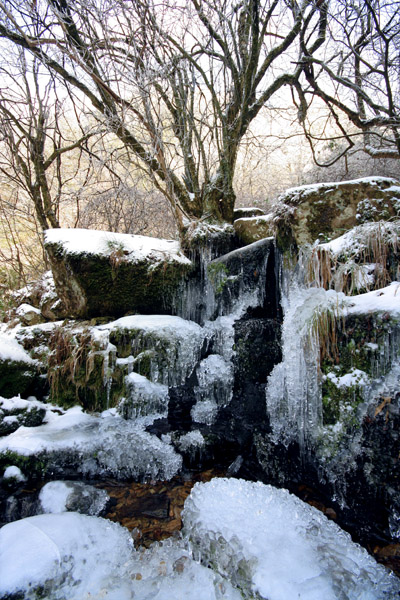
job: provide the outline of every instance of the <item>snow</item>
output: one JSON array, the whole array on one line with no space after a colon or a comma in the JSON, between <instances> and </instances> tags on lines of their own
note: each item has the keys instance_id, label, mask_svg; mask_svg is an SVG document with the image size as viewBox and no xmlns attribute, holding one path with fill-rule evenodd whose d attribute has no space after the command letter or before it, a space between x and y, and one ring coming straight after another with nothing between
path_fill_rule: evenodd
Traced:
<instances>
[{"instance_id":1,"label":"snow","mask_svg":"<svg viewBox=\"0 0 400 600\"><path fill-rule=\"evenodd\" d=\"M171 479L181 468L182 460L172 447L145 431L139 420L135 422L125 420L118 416L111 416L107 413L103 416L85 414L80 407L73 407L61 415L54 415L49 423L36 427L21 427L15 432L0 440L0 452L11 451L26 456L43 456L53 470L62 471L64 465L69 461L79 473L92 476L109 475L122 478L129 477L144 479Z\"/></svg>"},{"instance_id":2,"label":"snow","mask_svg":"<svg viewBox=\"0 0 400 600\"><path fill-rule=\"evenodd\" d=\"M356 314L374 312L386 312L391 314L391 316L396 317L400 316L400 282L393 282L388 286L381 289L354 296L349 299L350 301L347 311L348 314Z\"/></svg>"},{"instance_id":3,"label":"snow","mask_svg":"<svg viewBox=\"0 0 400 600\"><path fill-rule=\"evenodd\" d=\"M235 582L248 598L251 594L266 600L292 600L296 598L303 600L377 600L396 597L400 590L400 582L374 561L363 548L352 542L351 537L316 509L304 503L286 491L268 485L233 479L215 479L205 484L196 484L185 504L183 514L184 530L197 550L195 554L203 563L215 565L219 573Z\"/></svg>"},{"instance_id":4,"label":"snow","mask_svg":"<svg viewBox=\"0 0 400 600\"><path fill-rule=\"evenodd\" d=\"M334 256L346 255L353 256L369 245L371 239L384 239L388 238L395 245L398 237L399 221L389 222L377 221L379 222L366 223L359 225L348 231L341 236L329 242L318 245L318 249L329 253Z\"/></svg>"},{"instance_id":5,"label":"snow","mask_svg":"<svg viewBox=\"0 0 400 600\"><path fill-rule=\"evenodd\" d=\"M335 386L339 388L343 388L355 386L363 386L368 384L370 380L369 376L363 371L355 368L352 368L350 372L342 376L338 377L332 372L328 373L327 377Z\"/></svg>"},{"instance_id":6,"label":"snow","mask_svg":"<svg viewBox=\"0 0 400 600\"><path fill-rule=\"evenodd\" d=\"M15 466L8 466L5 470L3 476L4 479L13 479L19 482L23 482L26 481L26 477L23 474L19 467Z\"/></svg>"},{"instance_id":7,"label":"snow","mask_svg":"<svg viewBox=\"0 0 400 600\"><path fill-rule=\"evenodd\" d=\"M357 185L362 184L375 185L379 185L383 183L390 183L394 185L398 184L397 179L379 176L369 176L371 177L360 178L352 180L332 182L326 182L311 184L307 184L290 188L283 193L281 197L289 196L302 193L311 193L322 192L323 190L349 185Z\"/></svg>"},{"instance_id":8,"label":"snow","mask_svg":"<svg viewBox=\"0 0 400 600\"><path fill-rule=\"evenodd\" d=\"M0 360L6 361L7 360L18 362L23 362L28 364L32 364L35 362L24 349L16 340L16 339L8 335L0 334Z\"/></svg>"},{"instance_id":9,"label":"snow","mask_svg":"<svg viewBox=\"0 0 400 600\"><path fill-rule=\"evenodd\" d=\"M105 256L109 256L114 252L124 252L124 260L136 262L150 259L161 260L173 260L185 264L190 264L190 260L184 256L180 250L179 242L172 240L168 240L143 236L108 232L104 231L79 229L60 229L49 229L45 233L45 244L61 244L65 252L71 254L79 254L84 253Z\"/></svg>"},{"instance_id":10,"label":"snow","mask_svg":"<svg viewBox=\"0 0 400 600\"><path fill-rule=\"evenodd\" d=\"M38 315L40 315L41 311L33 306L29 304L25 303L23 303L17 307L16 314L19 316L23 316L27 314L28 313L33 312Z\"/></svg>"}]
</instances>

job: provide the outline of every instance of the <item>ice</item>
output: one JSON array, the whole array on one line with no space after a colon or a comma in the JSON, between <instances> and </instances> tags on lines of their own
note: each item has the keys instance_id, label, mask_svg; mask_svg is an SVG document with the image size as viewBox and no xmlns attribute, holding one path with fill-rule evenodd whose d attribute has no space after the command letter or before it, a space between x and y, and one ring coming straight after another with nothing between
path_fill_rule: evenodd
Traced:
<instances>
[{"instance_id":1,"label":"ice","mask_svg":"<svg viewBox=\"0 0 400 600\"><path fill-rule=\"evenodd\" d=\"M233 392L233 363L226 361L221 355L213 354L202 360L196 370L198 385L194 389L195 396L197 400L191 412L192 418L197 422L202 423L211 424L215 415L220 407L226 406L232 398Z\"/></svg>"},{"instance_id":2,"label":"ice","mask_svg":"<svg viewBox=\"0 0 400 600\"><path fill-rule=\"evenodd\" d=\"M165 315L133 315L127 317L123 317L106 325L98 326L95 330L95 335L103 335L108 332L110 336L121 333L131 337L133 361L132 366L136 372L140 369L141 358L146 358L146 363L150 361L150 380L154 383L172 386L184 384L186 378L191 375L196 364L200 357L205 335L203 329L196 323L182 319L181 317Z\"/></svg>"},{"instance_id":3,"label":"ice","mask_svg":"<svg viewBox=\"0 0 400 600\"><path fill-rule=\"evenodd\" d=\"M120 249L126 253L126 260L133 262L146 259L165 261L166 259L173 260L190 265L190 260L186 258L180 250L179 243L173 240L168 240L137 235L125 234L94 230L74 229L65 229L59 228L47 230L45 234L45 243L61 244L65 252L72 254L78 254L83 253L107 256Z\"/></svg>"},{"instance_id":4,"label":"ice","mask_svg":"<svg viewBox=\"0 0 400 600\"><path fill-rule=\"evenodd\" d=\"M118 408L119 412L127 419L133 419L140 416L150 415L155 413L166 416L168 409L168 402L169 398L167 386L150 382L146 377L133 372L124 378L127 391L127 397L121 403Z\"/></svg>"},{"instance_id":5,"label":"ice","mask_svg":"<svg viewBox=\"0 0 400 600\"><path fill-rule=\"evenodd\" d=\"M50 470L62 473L64 468L69 467L84 475L95 476L113 476L118 478L151 479L170 479L181 469L182 459L171 446L145 431L139 420L133 422L107 413L103 416L85 414L80 407L73 407L60 416L54 415L49 423L33 428L21 427L15 432L0 440L0 452L12 451L24 456L35 456L38 460L42 459Z\"/></svg>"},{"instance_id":6,"label":"ice","mask_svg":"<svg viewBox=\"0 0 400 600\"><path fill-rule=\"evenodd\" d=\"M193 546L195 554L203 564L211 564L218 572L240 588L246 598L255 597L267 600L292 600L296 598L304 600L367 600L394 599L400 592L400 581L373 560L364 549L352 542L350 536L314 508L304 503L286 491L262 484L233 479L215 479L205 484L196 484L186 502L183 513L184 531Z\"/></svg>"},{"instance_id":7,"label":"ice","mask_svg":"<svg viewBox=\"0 0 400 600\"><path fill-rule=\"evenodd\" d=\"M302 448L317 435L322 424L322 402L319 377L319 366L320 344L318 332L318 318L324 316L324 312L338 314L345 295L319 288L306 288L292 281L282 303L284 308L284 320L282 330L282 362L275 366L269 377L266 392L267 411L270 417L272 432L272 439L276 442L280 441L287 445L292 441L298 441Z\"/></svg>"},{"instance_id":8,"label":"ice","mask_svg":"<svg viewBox=\"0 0 400 600\"><path fill-rule=\"evenodd\" d=\"M135 551L128 530L103 519L71 513L62 513L32 517L6 525L0 532L0 595L20 592L25 600L35 600L38 596L53 600L183 600L190 598L198 600L242 600L242 596L226 578L193 560L191 552L183 541L168 540L161 544L155 544L147 550Z\"/></svg>"},{"instance_id":9,"label":"ice","mask_svg":"<svg viewBox=\"0 0 400 600\"><path fill-rule=\"evenodd\" d=\"M106 491L81 482L69 481L53 481L44 485L39 494L40 508L39 512L48 513L77 512L93 516L98 516L106 507L109 497Z\"/></svg>"}]
</instances>

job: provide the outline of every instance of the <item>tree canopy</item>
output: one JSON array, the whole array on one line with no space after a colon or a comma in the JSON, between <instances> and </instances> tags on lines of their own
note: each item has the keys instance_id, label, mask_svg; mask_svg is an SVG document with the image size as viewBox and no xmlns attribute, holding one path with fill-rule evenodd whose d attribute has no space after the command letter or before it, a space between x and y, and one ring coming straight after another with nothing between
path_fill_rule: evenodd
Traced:
<instances>
[{"instance_id":1,"label":"tree canopy","mask_svg":"<svg viewBox=\"0 0 400 600\"><path fill-rule=\"evenodd\" d=\"M364 150L375 156L400 157L400 18L399 3L370 0L243 0L236 2L229 0L162 0L38 0L28 3L23 0L2 0L0 4L0 37L8 52L2 60L10 60L20 52L31 57L26 64L38 61L64 95L72 100L77 114L91 113L102 131L108 131L121 141L133 164L142 168L168 200L181 232L191 220L232 221L235 200L234 175L239 150L251 132L256 135L260 114L274 105L275 99L294 104L301 125L313 151L321 139L332 139L339 143L339 150L330 163L347 152L361 137ZM13 109L3 88L0 99L0 109L13 120ZM76 143L85 142L90 131L80 131ZM314 116L317 108L325 111L323 124Z\"/></svg>"}]
</instances>

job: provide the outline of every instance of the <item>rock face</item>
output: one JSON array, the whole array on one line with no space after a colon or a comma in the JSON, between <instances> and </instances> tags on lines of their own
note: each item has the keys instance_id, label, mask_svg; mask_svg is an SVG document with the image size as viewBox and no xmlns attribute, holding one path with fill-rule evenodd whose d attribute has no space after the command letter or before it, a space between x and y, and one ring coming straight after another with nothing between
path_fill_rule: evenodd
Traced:
<instances>
[{"instance_id":1,"label":"rock face","mask_svg":"<svg viewBox=\"0 0 400 600\"><path fill-rule=\"evenodd\" d=\"M368 178L344 182L307 185L288 190L278 198L273 220L279 246L284 250L292 245L299 247L305 244L313 244L317 238L333 238L337 237L347 230L366 221L386 220L400 215L400 183L394 179L379 177Z\"/></svg>"},{"instance_id":2,"label":"rock face","mask_svg":"<svg viewBox=\"0 0 400 600\"><path fill-rule=\"evenodd\" d=\"M173 310L174 293L185 277L192 269L192 263L180 251L177 242L124 234L112 234L107 232L73 229L68 230L56 229L45 232L45 246L51 263L57 291L65 306L68 316L86 318L102 316L120 316L128 312L155 313L171 314Z\"/></svg>"},{"instance_id":3,"label":"rock face","mask_svg":"<svg viewBox=\"0 0 400 600\"><path fill-rule=\"evenodd\" d=\"M339 228L373 217L396 214L398 188L393 180L375 179L294 189L286 195L287 218L276 222L279 243L289 241L282 253L272 237L238 248L231 228L214 228L209 248L206 243L207 232L200 224L187 234L195 241L191 262L170 248L162 260L160 247L152 255L147 246L142 263L129 244L104 250L104 233L97 231L91 252L78 250L82 241L59 231L47 244L71 276L70 292L78 314L107 314L114 306L125 307L115 290L125 286L133 300L143 294L136 308L156 313L19 328L15 335L20 345L48 371L52 401L69 410L32 429L18 419L13 427L25 425L0 442L2 465L17 465L28 476L26 465L37 475L43 467L59 476L79 464L79 472L87 476L133 477L143 479L174 476L179 470L221 465L231 474L272 482L296 492L303 485L316 489L326 506L333 507L338 519L362 539L400 540L400 479L398 475L400 408L400 315L399 252L400 220L365 222L339 237ZM160 310L163 274L173 267L171 290ZM127 270L139 265L141 286L147 277L149 292L142 287L136 291ZM98 293L88 291L89 267L99 272ZM336 238L329 243L317 244L322 217L326 217L326 234ZM102 412L101 416L70 413L77 402L85 410ZM301 252L288 253L290 244L301 245ZM155 289L148 277L155 270ZM168 308L177 315L158 314ZM81 446L74 442L79 434Z\"/></svg>"}]
</instances>

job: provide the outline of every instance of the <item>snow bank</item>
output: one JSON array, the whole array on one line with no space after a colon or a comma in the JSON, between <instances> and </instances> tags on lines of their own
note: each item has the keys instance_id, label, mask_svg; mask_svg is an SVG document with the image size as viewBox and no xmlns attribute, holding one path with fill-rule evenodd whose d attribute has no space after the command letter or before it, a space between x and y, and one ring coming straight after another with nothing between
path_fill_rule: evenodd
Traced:
<instances>
[{"instance_id":1,"label":"snow bank","mask_svg":"<svg viewBox=\"0 0 400 600\"><path fill-rule=\"evenodd\" d=\"M183 514L184 530L197 550L197 555L203 563L215 565L218 572L239 586L248 598L252 593L266 600L292 600L296 598L304 600L377 600L396 597L400 592L400 581L379 565L358 545L353 543L350 536L316 509L304 503L286 491L267 485L232 479L215 479L205 484L196 484L185 504Z\"/></svg>"},{"instance_id":2,"label":"snow bank","mask_svg":"<svg viewBox=\"0 0 400 600\"><path fill-rule=\"evenodd\" d=\"M385 312L389 313L394 317L400 316L400 282L392 282L390 285L384 288L351 297L349 306L347 310L347 314L356 314L372 312Z\"/></svg>"}]
</instances>

